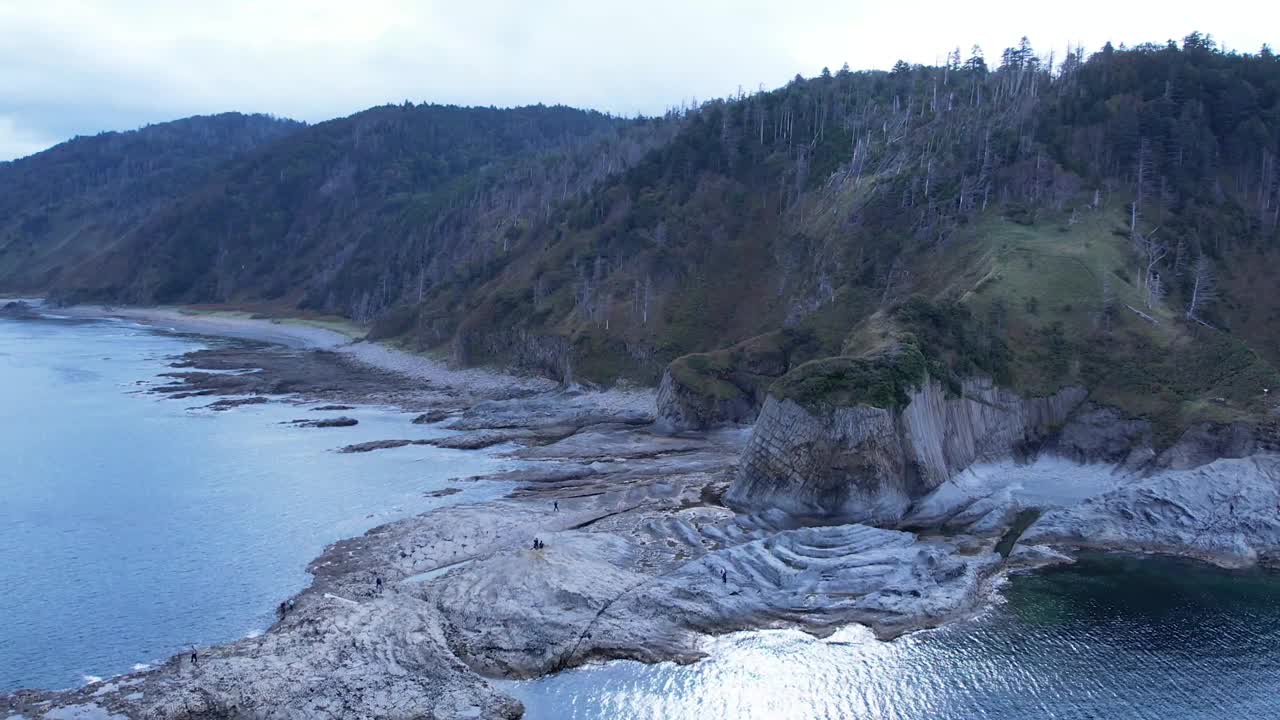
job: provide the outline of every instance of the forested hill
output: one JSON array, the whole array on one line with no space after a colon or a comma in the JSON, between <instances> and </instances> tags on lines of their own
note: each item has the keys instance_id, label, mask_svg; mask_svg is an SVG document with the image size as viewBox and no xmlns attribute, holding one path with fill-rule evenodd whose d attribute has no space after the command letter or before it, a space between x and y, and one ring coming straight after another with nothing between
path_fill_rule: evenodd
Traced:
<instances>
[{"instance_id":1,"label":"forested hill","mask_svg":"<svg viewBox=\"0 0 1280 720\"><path fill-rule=\"evenodd\" d=\"M48 287L59 297L143 303L274 301L283 306L313 308L368 321L410 297L416 288L469 272L500 249L514 226L549 213L553 206L642 155L660 133L649 126L565 107L481 108L407 104L373 108L352 116L311 126L231 159L170 205L139 218L120 241L102 243L86 262L68 259Z\"/></svg>"},{"instance_id":2,"label":"forested hill","mask_svg":"<svg viewBox=\"0 0 1280 720\"><path fill-rule=\"evenodd\" d=\"M625 120L563 108L481 109L391 105L296 131L230 160L177 200L86 253L81 245L47 275L13 272L15 248L61 240L15 226L0 247L0 289L43 287L64 296L134 302L239 303L346 315L417 350L443 352L458 364L521 364L567 379L607 382L623 377L654 383L669 365L676 385L747 412L785 374L808 395L841 391L863 359L901 345L922 346L936 375L983 373L1025 392L1048 392L1069 382L1087 385L1099 400L1176 424L1257 412L1256 393L1274 377L1280 295L1272 291L1280 216L1280 63L1267 48L1255 54L1224 53L1198 32L1177 43L1041 56L1026 40L993 58L957 51L940 68L898 64L891 72L828 71L772 91L712 101L659 120ZM17 212L33 215L54 198L39 198Z\"/></svg>"},{"instance_id":3,"label":"forested hill","mask_svg":"<svg viewBox=\"0 0 1280 720\"><path fill-rule=\"evenodd\" d=\"M47 290L65 267L110 246L135 226L204 182L214 170L234 157L281 138L304 126L298 122L261 115L227 114L200 116L154 125L132 132L110 132L74 139L27 158L0 163L0 278L10 290Z\"/></svg>"}]
</instances>

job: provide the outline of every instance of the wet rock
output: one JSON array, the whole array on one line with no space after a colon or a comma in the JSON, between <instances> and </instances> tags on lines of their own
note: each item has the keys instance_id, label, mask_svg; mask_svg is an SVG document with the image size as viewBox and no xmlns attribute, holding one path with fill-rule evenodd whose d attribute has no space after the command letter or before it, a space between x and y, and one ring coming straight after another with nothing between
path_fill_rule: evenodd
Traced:
<instances>
[{"instance_id":1,"label":"wet rock","mask_svg":"<svg viewBox=\"0 0 1280 720\"><path fill-rule=\"evenodd\" d=\"M431 424L443 421L451 416L451 413L442 409L434 409L423 413L413 418L412 423L417 424Z\"/></svg>"},{"instance_id":2,"label":"wet rock","mask_svg":"<svg viewBox=\"0 0 1280 720\"><path fill-rule=\"evenodd\" d=\"M33 319L39 316L34 306L24 301L17 300L7 302L0 306L0 317L28 319Z\"/></svg>"},{"instance_id":3,"label":"wet rock","mask_svg":"<svg viewBox=\"0 0 1280 720\"><path fill-rule=\"evenodd\" d=\"M297 427L318 428L324 428L347 427L358 425L358 419L342 416L342 417L318 419L314 420L304 419L293 420L286 423Z\"/></svg>"},{"instance_id":4,"label":"wet rock","mask_svg":"<svg viewBox=\"0 0 1280 720\"><path fill-rule=\"evenodd\" d=\"M216 411L223 411L237 407L248 405L264 404L268 402L268 398L261 396L251 396L240 398L224 398L204 406L205 409Z\"/></svg>"},{"instance_id":5,"label":"wet rock","mask_svg":"<svg viewBox=\"0 0 1280 720\"><path fill-rule=\"evenodd\" d=\"M485 448L508 442L537 437L533 431L521 429L505 429L501 430L489 430L465 432L450 436L428 440L427 444L446 449L455 449L472 450Z\"/></svg>"},{"instance_id":6,"label":"wet rock","mask_svg":"<svg viewBox=\"0 0 1280 720\"><path fill-rule=\"evenodd\" d=\"M412 445L424 445L429 443L423 440L397 439L364 442L348 445L339 449L338 452L343 453L362 453L386 449L392 449Z\"/></svg>"},{"instance_id":7,"label":"wet rock","mask_svg":"<svg viewBox=\"0 0 1280 720\"><path fill-rule=\"evenodd\" d=\"M344 411L353 409L353 406L336 404L329 404L311 408L312 411Z\"/></svg>"},{"instance_id":8,"label":"wet rock","mask_svg":"<svg viewBox=\"0 0 1280 720\"><path fill-rule=\"evenodd\" d=\"M1006 560L1006 566L1012 570L1030 570L1048 566L1074 563L1075 559L1047 545L1029 545L1020 543L1013 548Z\"/></svg>"}]
</instances>

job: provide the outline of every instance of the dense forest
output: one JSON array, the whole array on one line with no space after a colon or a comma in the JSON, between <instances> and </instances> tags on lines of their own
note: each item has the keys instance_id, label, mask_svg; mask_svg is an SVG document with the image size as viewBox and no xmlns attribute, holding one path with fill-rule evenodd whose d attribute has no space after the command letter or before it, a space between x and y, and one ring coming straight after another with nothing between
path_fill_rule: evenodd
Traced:
<instances>
[{"instance_id":1,"label":"dense forest","mask_svg":"<svg viewBox=\"0 0 1280 720\"><path fill-rule=\"evenodd\" d=\"M896 64L891 71L825 71L774 90L715 100L655 118L625 119L560 107L482 108L389 105L313 126L247 117L237 127L172 124L107 138L109 149L94 154L83 138L0 169L0 291L47 291L67 300L219 304L342 315L414 350L439 353L456 363L520 365L576 382L657 381L666 369L689 392L752 400L783 375L833 367L822 358L861 359L903 344L922 347L941 375L983 372L1027 392L1048 392L1068 382L1086 383L1104 401L1176 424L1257 411L1255 392L1275 374L1280 300L1269 288L1280 257L1280 60L1265 46L1257 54L1223 53L1208 35L1194 33L1177 42L1041 55L1026 38L988 61L980 48L952 52L943 66ZM801 384L791 387L840 387L839 375Z\"/></svg>"},{"instance_id":2,"label":"dense forest","mask_svg":"<svg viewBox=\"0 0 1280 720\"><path fill-rule=\"evenodd\" d=\"M304 126L300 123L265 116L228 113L222 115L194 117L146 127L137 131L76 138L31 157L0 164L0 277L5 287L15 290L45 290L53 286L65 270L126 240L134 228L181 197L200 188L218 168L242 154L282 138Z\"/></svg>"}]
</instances>

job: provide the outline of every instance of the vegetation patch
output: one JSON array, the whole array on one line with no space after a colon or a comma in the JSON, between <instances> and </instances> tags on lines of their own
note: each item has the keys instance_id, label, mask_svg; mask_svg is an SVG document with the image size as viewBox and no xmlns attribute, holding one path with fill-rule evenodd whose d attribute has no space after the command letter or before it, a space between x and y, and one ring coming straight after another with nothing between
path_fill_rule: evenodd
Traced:
<instances>
[{"instance_id":1,"label":"vegetation patch","mask_svg":"<svg viewBox=\"0 0 1280 720\"><path fill-rule=\"evenodd\" d=\"M769 392L781 399L789 399L812 410L829 411L839 407L863 405L886 409L899 409L909 403L909 394L920 387L926 377L928 362L915 343L906 343L896 349L870 357L856 357L840 356L811 361L800 366L774 383Z\"/></svg>"}]
</instances>

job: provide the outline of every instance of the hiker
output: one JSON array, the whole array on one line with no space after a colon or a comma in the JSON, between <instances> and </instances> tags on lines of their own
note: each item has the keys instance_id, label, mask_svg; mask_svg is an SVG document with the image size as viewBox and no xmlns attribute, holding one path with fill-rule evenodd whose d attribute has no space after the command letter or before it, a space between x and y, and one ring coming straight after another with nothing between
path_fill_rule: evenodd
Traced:
<instances>
[{"instance_id":1,"label":"hiker","mask_svg":"<svg viewBox=\"0 0 1280 720\"><path fill-rule=\"evenodd\" d=\"M554 502L554 511L558 512L559 508L558 500Z\"/></svg>"},{"instance_id":2,"label":"hiker","mask_svg":"<svg viewBox=\"0 0 1280 720\"><path fill-rule=\"evenodd\" d=\"M540 543L539 539L535 537L533 540L533 549L535 550L539 549L540 545Z\"/></svg>"},{"instance_id":3,"label":"hiker","mask_svg":"<svg viewBox=\"0 0 1280 720\"><path fill-rule=\"evenodd\" d=\"M198 654L194 646L191 655L191 663L193 667L198 667Z\"/></svg>"},{"instance_id":4,"label":"hiker","mask_svg":"<svg viewBox=\"0 0 1280 720\"><path fill-rule=\"evenodd\" d=\"M381 594L383 587L383 580L380 576L376 578L376 591Z\"/></svg>"},{"instance_id":5,"label":"hiker","mask_svg":"<svg viewBox=\"0 0 1280 720\"><path fill-rule=\"evenodd\" d=\"M283 619L287 615L288 607L285 601L282 601L278 608L278 612L279 616Z\"/></svg>"},{"instance_id":6,"label":"hiker","mask_svg":"<svg viewBox=\"0 0 1280 720\"><path fill-rule=\"evenodd\" d=\"M723 569L722 570L722 583L727 584L727 570Z\"/></svg>"}]
</instances>

